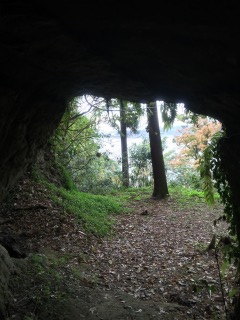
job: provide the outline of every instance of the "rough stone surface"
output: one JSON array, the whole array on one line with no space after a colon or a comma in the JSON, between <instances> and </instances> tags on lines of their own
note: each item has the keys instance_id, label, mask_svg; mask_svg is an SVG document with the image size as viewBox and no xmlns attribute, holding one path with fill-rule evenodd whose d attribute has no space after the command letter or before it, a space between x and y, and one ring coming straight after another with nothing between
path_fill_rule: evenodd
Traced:
<instances>
[{"instance_id":1,"label":"rough stone surface","mask_svg":"<svg viewBox=\"0 0 240 320\"><path fill-rule=\"evenodd\" d=\"M6 308L8 304L10 301L11 295L8 286L10 276L15 272L15 268L14 264L7 251L7 250L0 245L0 319L5 319L6 315Z\"/></svg>"}]
</instances>

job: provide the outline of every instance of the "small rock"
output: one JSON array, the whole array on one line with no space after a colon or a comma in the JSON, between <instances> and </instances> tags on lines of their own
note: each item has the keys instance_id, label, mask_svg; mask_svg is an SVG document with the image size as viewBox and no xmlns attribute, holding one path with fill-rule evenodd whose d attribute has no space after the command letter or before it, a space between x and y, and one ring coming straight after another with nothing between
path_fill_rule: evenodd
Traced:
<instances>
[{"instance_id":1,"label":"small rock","mask_svg":"<svg viewBox=\"0 0 240 320\"><path fill-rule=\"evenodd\" d=\"M141 215L149 215L149 214L148 210L143 210L145 211L141 212Z\"/></svg>"}]
</instances>

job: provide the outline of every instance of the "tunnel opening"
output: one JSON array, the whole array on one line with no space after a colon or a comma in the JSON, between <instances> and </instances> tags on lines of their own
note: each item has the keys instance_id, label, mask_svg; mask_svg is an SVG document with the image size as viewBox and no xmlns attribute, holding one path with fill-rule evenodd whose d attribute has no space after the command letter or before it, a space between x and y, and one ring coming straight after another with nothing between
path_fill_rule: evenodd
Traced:
<instances>
[{"instance_id":1,"label":"tunnel opening","mask_svg":"<svg viewBox=\"0 0 240 320\"><path fill-rule=\"evenodd\" d=\"M69 177L63 167L69 163L68 151L75 159L82 156L83 150L76 150L86 136L90 139L97 139L89 122L97 120L91 117L86 120L86 115L89 109L86 105L81 109L77 98L77 104L73 108L73 113L66 113L62 120L67 127L62 126L57 138L50 139L45 152L40 152L33 173L35 179L31 178L30 170L3 205L1 212L3 220L8 216L6 223L8 231L14 241L16 258L23 258L26 250L32 254L18 264L25 274L21 276L21 291L15 290L16 306L9 310L9 316L22 314L29 316L50 319L60 312L66 317L78 317L82 313L88 318L101 317L108 320L107 312L112 317L119 313L121 317L138 316L150 319L160 314L166 317L190 318L219 316L225 318L232 310L232 299L227 297L227 292L235 289L234 279L236 268L233 264L227 264L219 248L230 246L227 222L221 221L215 227L213 223L223 214L224 207L217 200L213 208L205 204L203 193L193 188L187 188L183 182L174 181L169 191L170 197L161 201L154 200L151 196L153 186L143 185L140 189L135 186L125 190L117 186L110 185L109 189L101 188L92 193L103 195L103 199L78 197L78 192L71 181L74 173L73 167ZM119 199L125 206L113 215L114 207L110 208L111 218L115 220L112 233L106 226L110 222L102 215L99 201L107 201L110 207L112 200L108 195ZM106 104L106 99L100 98L101 112L108 113L114 111L119 112L119 105ZM101 159L103 151L99 149L99 140L90 156L94 155L92 168L97 167L95 160ZM197 122L195 127L202 130L208 138L206 123ZM28 272L37 284L32 288L32 283L25 277ZM219 275L223 266L226 268L224 281ZM87 166L82 157L79 161L87 172ZM89 200L99 209L93 213ZM93 219L89 221L78 212L85 213ZM82 192L86 195L87 185L82 184ZM64 141L64 147L60 149L57 143ZM70 138L65 135L68 130L72 131ZM81 307L73 307L73 304L81 304ZM58 157L57 168L54 155ZM111 163L111 168L116 168L116 164ZM121 301L116 301L116 296L121 297ZM213 118L207 124L214 124ZM68 160L60 164L60 160ZM70 303L69 297L75 301ZM111 161L105 157L104 161ZM87 209L83 205L86 201ZM24 293L24 300L20 299ZM114 172L110 170L112 177Z\"/></svg>"}]
</instances>

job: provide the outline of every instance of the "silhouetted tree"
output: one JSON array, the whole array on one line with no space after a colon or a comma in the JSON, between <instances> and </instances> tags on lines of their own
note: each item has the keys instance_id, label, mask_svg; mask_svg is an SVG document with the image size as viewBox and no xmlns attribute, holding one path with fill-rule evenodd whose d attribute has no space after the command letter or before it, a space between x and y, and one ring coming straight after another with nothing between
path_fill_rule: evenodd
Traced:
<instances>
[{"instance_id":1,"label":"silhouetted tree","mask_svg":"<svg viewBox=\"0 0 240 320\"><path fill-rule=\"evenodd\" d=\"M147 128L149 135L151 154L153 174L154 185L153 194L152 193L153 198L164 199L168 195L168 191L166 175L164 163L162 144L158 117L157 106L156 102L147 104L147 110L148 126Z\"/></svg>"},{"instance_id":2,"label":"silhouetted tree","mask_svg":"<svg viewBox=\"0 0 240 320\"><path fill-rule=\"evenodd\" d=\"M122 180L123 186L128 187L129 187L129 169L128 156L127 137L127 126L125 112L126 111L124 102L121 99L120 101L120 129L121 145L122 165Z\"/></svg>"}]
</instances>

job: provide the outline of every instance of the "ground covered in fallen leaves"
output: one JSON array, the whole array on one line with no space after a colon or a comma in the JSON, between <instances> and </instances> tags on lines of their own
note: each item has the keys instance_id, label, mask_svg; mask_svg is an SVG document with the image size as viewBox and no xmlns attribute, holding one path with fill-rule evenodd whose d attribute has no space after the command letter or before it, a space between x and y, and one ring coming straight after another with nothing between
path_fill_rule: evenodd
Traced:
<instances>
[{"instance_id":1,"label":"ground covered in fallen leaves","mask_svg":"<svg viewBox=\"0 0 240 320\"><path fill-rule=\"evenodd\" d=\"M84 319L120 320L135 319L226 319L226 309L230 311L232 300L226 295L232 290L235 271L234 266L230 266L224 278L220 278L219 269L222 264L221 254L215 250L207 250L214 234L220 239L227 234L227 226L223 221L214 227L213 222L224 212L220 203L210 208L202 199L194 195L188 203L174 194L163 201L152 200L149 193L133 194L126 203L130 212L114 216L115 222L111 235L98 237L86 233L81 223L49 198L49 193L46 188L26 178L22 180L0 210L0 231L11 235L16 241L17 251L26 253L26 258L15 259L19 271L11 283L13 290L13 303L9 308L8 319L26 320L37 319L67 319L71 320Z\"/></svg>"}]
</instances>

